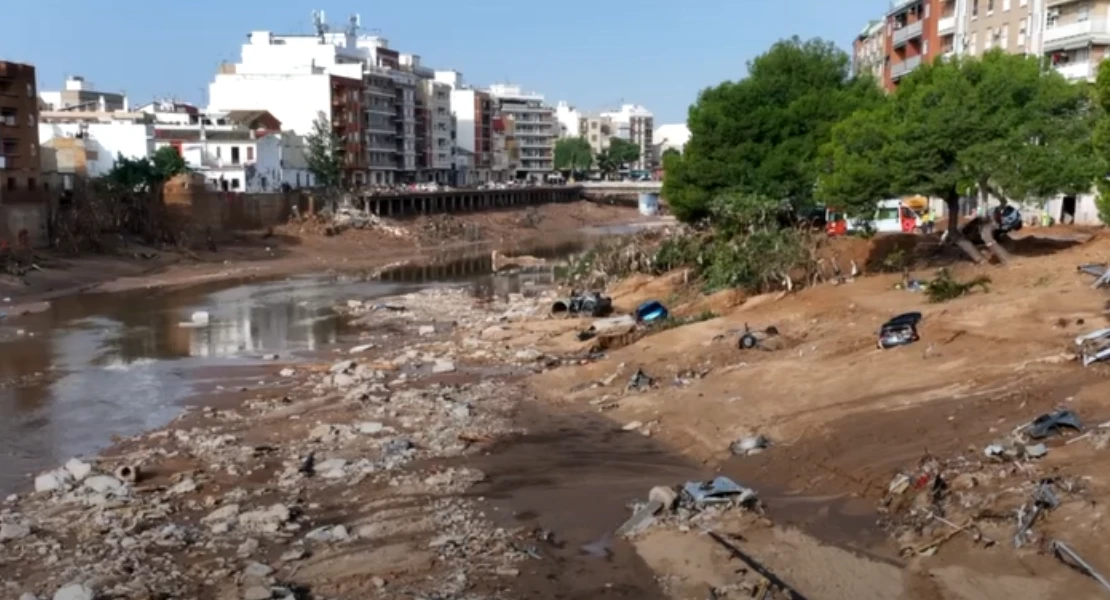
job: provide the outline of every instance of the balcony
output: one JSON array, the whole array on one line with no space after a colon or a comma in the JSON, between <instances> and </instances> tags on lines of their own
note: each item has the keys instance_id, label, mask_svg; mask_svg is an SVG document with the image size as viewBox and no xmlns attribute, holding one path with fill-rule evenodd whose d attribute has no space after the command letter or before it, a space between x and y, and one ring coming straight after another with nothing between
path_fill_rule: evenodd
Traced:
<instances>
[{"instance_id":1,"label":"balcony","mask_svg":"<svg viewBox=\"0 0 1110 600\"><path fill-rule=\"evenodd\" d=\"M1054 69L1070 81L1076 81L1085 80L1089 81L1093 80L1093 76L1094 70L1091 61L1079 61L1056 65Z\"/></svg>"},{"instance_id":2,"label":"balcony","mask_svg":"<svg viewBox=\"0 0 1110 600\"><path fill-rule=\"evenodd\" d=\"M921 56L915 56L906 59L899 63L893 64L891 67L891 79L894 80L900 79L919 67L921 64Z\"/></svg>"},{"instance_id":3,"label":"balcony","mask_svg":"<svg viewBox=\"0 0 1110 600\"><path fill-rule=\"evenodd\" d=\"M1085 21L1054 26L1046 28L1043 35L1043 45L1046 52L1068 48L1076 48L1092 44L1110 44L1110 26L1106 19L1090 19Z\"/></svg>"},{"instance_id":4,"label":"balcony","mask_svg":"<svg viewBox=\"0 0 1110 600\"><path fill-rule=\"evenodd\" d=\"M920 37L923 31L923 21L918 21L904 26L893 33L892 40L894 47L902 46L912 39Z\"/></svg>"},{"instance_id":5,"label":"balcony","mask_svg":"<svg viewBox=\"0 0 1110 600\"><path fill-rule=\"evenodd\" d=\"M937 31L938 35L942 36L955 33L956 27L956 18L954 14L953 15L945 16L940 18L937 23Z\"/></svg>"}]
</instances>

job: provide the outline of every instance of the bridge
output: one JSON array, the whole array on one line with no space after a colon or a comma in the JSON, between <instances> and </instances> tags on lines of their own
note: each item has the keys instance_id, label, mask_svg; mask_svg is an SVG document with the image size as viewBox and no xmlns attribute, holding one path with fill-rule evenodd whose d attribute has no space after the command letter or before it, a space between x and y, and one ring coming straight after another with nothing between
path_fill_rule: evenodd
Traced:
<instances>
[{"instance_id":1,"label":"bridge","mask_svg":"<svg viewBox=\"0 0 1110 600\"><path fill-rule=\"evenodd\" d=\"M638 204L640 193L661 193L662 187L662 181L602 181L598 182L586 181L575 183L581 187L583 196L591 201L625 204Z\"/></svg>"}]
</instances>

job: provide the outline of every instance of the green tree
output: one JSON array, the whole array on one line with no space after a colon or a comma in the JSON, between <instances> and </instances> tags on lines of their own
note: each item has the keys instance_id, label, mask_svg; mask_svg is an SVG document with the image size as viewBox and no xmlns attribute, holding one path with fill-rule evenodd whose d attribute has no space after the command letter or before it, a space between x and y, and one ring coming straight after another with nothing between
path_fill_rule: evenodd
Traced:
<instances>
[{"instance_id":1,"label":"green tree","mask_svg":"<svg viewBox=\"0 0 1110 600\"><path fill-rule=\"evenodd\" d=\"M810 204L819 170L818 149L829 139L832 126L858 109L874 106L882 101L882 93L871 78L850 78L849 57L830 43L817 39L803 42L798 37L779 42L748 64L748 76L740 81L724 83L701 92L696 102L690 107L687 123L692 133L679 161L666 170L663 193L677 217L688 221L710 216L710 202L725 189L735 191L734 198L766 197L788 200L798 207Z\"/></svg>"},{"instance_id":2,"label":"green tree","mask_svg":"<svg viewBox=\"0 0 1110 600\"><path fill-rule=\"evenodd\" d=\"M557 170L564 171L584 171L589 169L593 162L592 148L584 137L566 137L558 139L554 148L554 165Z\"/></svg>"},{"instance_id":3,"label":"green tree","mask_svg":"<svg viewBox=\"0 0 1110 600\"><path fill-rule=\"evenodd\" d=\"M821 152L827 172L818 185L819 195L829 203L857 207L891 194L922 194L943 198L949 211L949 237L960 244L975 260L982 260L977 251L959 237L958 212L960 196L977 191L1015 200L1042 200L1060 193L1077 193L1090 189L1099 162L1092 157L1091 142L1092 111L1085 89L1072 85L1054 71L1042 69L1039 59L994 51L979 60L941 61L921 68L903 81L886 104L847 118L835 128L830 142ZM1005 250L996 252L1005 262Z\"/></svg>"},{"instance_id":4,"label":"green tree","mask_svg":"<svg viewBox=\"0 0 1110 600\"><path fill-rule=\"evenodd\" d=\"M681 157L681 153L678 149L674 148L668 148L662 152L660 159L663 164L666 164L669 158L673 160Z\"/></svg>"},{"instance_id":5,"label":"green tree","mask_svg":"<svg viewBox=\"0 0 1110 600\"><path fill-rule=\"evenodd\" d=\"M1100 218L1104 223L1110 223L1110 178L1106 177L1110 170L1110 61L1105 61L1100 64L1097 78L1092 90L1092 97L1096 105L1098 112L1097 122L1093 131L1092 140L1096 155L1099 160L1099 171L1096 180L1098 192L1097 204Z\"/></svg>"},{"instance_id":6,"label":"green tree","mask_svg":"<svg viewBox=\"0 0 1110 600\"><path fill-rule=\"evenodd\" d=\"M640 159L640 148L637 144L621 138L611 137L608 153L618 165L629 165L636 162Z\"/></svg>"},{"instance_id":7,"label":"green tree","mask_svg":"<svg viewBox=\"0 0 1110 600\"><path fill-rule=\"evenodd\" d=\"M612 152L606 150L597 154L595 158L596 165L599 171L606 177L610 176L618 171L620 167L620 163L616 159L611 153Z\"/></svg>"},{"instance_id":8,"label":"green tree","mask_svg":"<svg viewBox=\"0 0 1110 600\"><path fill-rule=\"evenodd\" d=\"M136 159L128 158L119 153L112 169L102 177L102 182L113 190L131 192L147 192L158 189L168 180L176 175L187 172L189 169L177 149L169 146L160 147L150 158L145 157Z\"/></svg>"},{"instance_id":9,"label":"green tree","mask_svg":"<svg viewBox=\"0 0 1110 600\"><path fill-rule=\"evenodd\" d=\"M326 115L321 110L314 121L312 132L306 136L306 146L305 157L308 169L313 175L317 186L322 188L329 194L337 192L341 186L342 174L341 140L333 131Z\"/></svg>"}]
</instances>

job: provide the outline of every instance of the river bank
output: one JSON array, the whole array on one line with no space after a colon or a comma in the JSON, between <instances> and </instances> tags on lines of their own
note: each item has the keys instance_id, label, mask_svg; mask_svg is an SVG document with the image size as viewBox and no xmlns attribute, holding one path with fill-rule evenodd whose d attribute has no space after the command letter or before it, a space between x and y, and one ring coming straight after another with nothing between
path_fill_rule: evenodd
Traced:
<instances>
[{"instance_id":1,"label":"river bank","mask_svg":"<svg viewBox=\"0 0 1110 600\"><path fill-rule=\"evenodd\" d=\"M508 250L577 239L586 228L648 224L659 220L642 218L634 208L583 201L474 214L425 216L401 221L383 220L379 226L366 229L349 229L336 236L326 236L321 225L311 220L297 221L270 231L239 234L213 249L182 251L129 245L101 255L71 256L45 251L36 254L36 267L23 276L0 275L0 314L10 317L44 311L50 300L73 294L198 285L212 282L286 276L324 270L351 271L426 260L437 255L471 253L495 249Z\"/></svg>"}]
</instances>

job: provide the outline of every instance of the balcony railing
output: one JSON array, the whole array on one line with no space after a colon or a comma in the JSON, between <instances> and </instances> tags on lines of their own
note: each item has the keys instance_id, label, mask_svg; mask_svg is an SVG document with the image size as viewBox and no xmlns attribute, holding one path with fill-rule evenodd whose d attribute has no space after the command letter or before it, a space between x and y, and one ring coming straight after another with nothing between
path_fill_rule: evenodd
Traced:
<instances>
[{"instance_id":1,"label":"balcony railing","mask_svg":"<svg viewBox=\"0 0 1110 600\"><path fill-rule=\"evenodd\" d=\"M1110 42L1110 23L1105 19L1090 19L1085 21L1050 27L1046 27L1043 36L1044 50L1049 51L1059 49L1069 44L1088 42Z\"/></svg>"},{"instance_id":2,"label":"balcony railing","mask_svg":"<svg viewBox=\"0 0 1110 600\"><path fill-rule=\"evenodd\" d=\"M910 40L921 36L923 31L923 21L917 21L917 22L909 24L895 31L892 37L893 45L898 46L903 45Z\"/></svg>"},{"instance_id":3,"label":"balcony railing","mask_svg":"<svg viewBox=\"0 0 1110 600\"><path fill-rule=\"evenodd\" d=\"M1093 74L1092 63L1089 61L1079 61L1058 65L1054 68L1069 81L1091 80Z\"/></svg>"},{"instance_id":4,"label":"balcony railing","mask_svg":"<svg viewBox=\"0 0 1110 600\"><path fill-rule=\"evenodd\" d=\"M893 64L891 67L891 79L897 79L903 77L919 67L921 63L921 56L915 56L906 59L899 63Z\"/></svg>"},{"instance_id":5,"label":"balcony railing","mask_svg":"<svg viewBox=\"0 0 1110 600\"><path fill-rule=\"evenodd\" d=\"M955 15L950 15L938 19L937 28L938 35L945 35L954 32L956 27L956 19Z\"/></svg>"}]
</instances>

